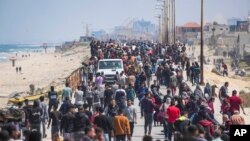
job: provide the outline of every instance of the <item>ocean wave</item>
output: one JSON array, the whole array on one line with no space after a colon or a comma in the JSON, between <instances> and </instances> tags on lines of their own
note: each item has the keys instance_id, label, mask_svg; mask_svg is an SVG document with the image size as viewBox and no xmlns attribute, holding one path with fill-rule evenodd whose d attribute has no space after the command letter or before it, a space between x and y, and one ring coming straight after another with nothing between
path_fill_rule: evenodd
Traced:
<instances>
[{"instance_id":1,"label":"ocean wave","mask_svg":"<svg viewBox=\"0 0 250 141\"><path fill-rule=\"evenodd\" d=\"M19 53L26 52L24 53L30 52L39 51L43 50L43 48L37 45L0 45L0 53L5 52L9 53L13 52L15 53Z\"/></svg>"},{"instance_id":2,"label":"ocean wave","mask_svg":"<svg viewBox=\"0 0 250 141\"><path fill-rule=\"evenodd\" d=\"M0 59L7 59L7 56L0 56Z\"/></svg>"},{"instance_id":3,"label":"ocean wave","mask_svg":"<svg viewBox=\"0 0 250 141\"><path fill-rule=\"evenodd\" d=\"M0 62L3 62L8 60L8 57L6 56L0 56Z\"/></svg>"}]
</instances>

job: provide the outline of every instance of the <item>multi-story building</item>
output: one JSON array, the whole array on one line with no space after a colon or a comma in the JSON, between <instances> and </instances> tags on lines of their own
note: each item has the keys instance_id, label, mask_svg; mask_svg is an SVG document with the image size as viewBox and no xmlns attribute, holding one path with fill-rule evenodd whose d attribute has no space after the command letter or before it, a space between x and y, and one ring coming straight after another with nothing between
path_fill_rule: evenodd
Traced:
<instances>
[{"instance_id":1,"label":"multi-story building","mask_svg":"<svg viewBox=\"0 0 250 141\"><path fill-rule=\"evenodd\" d=\"M177 39L185 43L188 43L190 45L197 43L198 39L197 41L200 31L200 25L197 23L193 22L189 22L181 26L176 27L177 37Z\"/></svg>"}]
</instances>

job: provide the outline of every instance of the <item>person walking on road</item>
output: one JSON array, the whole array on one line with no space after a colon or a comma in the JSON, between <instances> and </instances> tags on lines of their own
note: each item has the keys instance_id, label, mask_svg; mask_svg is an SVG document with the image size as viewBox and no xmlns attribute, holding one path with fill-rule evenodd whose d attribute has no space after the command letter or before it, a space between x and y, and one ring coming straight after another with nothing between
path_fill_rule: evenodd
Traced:
<instances>
[{"instance_id":1,"label":"person walking on road","mask_svg":"<svg viewBox=\"0 0 250 141\"><path fill-rule=\"evenodd\" d=\"M78 86L78 88L75 93L74 95L75 99L75 104L77 107L81 105L83 105L83 100L84 102L83 96L84 94L82 90L81 91L81 86Z\"/></svg>"},{"instance_id":2,"label":"person walking on road","mask_svg":"<svg viewBox=\"0 0 250 141\"><path fill-rule=\"evenodd\" d=\"M101 106L98 111L99 113L99 115L94 118L94 125L96 125L98 127L103 129L105 138L106 141L111 140L111 136L113 136L113 128L111 122L110 122L108 117L105 115L104 114L104 110Z\"/></svg>"},{"instance_id":3,"label":"person walking on road","mask_svg":"<svg viewBox=\"0 0 250 141\"><path fill-rule=\"evenodd\" d=\"M28 118L29 118L28 122L29 120L30 130L32 131L36 131L40 133L41 133L41 119L43 112L44 111L40 108L39 101L35 100L33 104L33 108L30 110Z\"/></svg>"},{"instance_id":4,"label":"person walking on road","mask_svg":"<svg viewBox=\"0 0 250 141\"><path fill-rule=\"evenodd\" d=\"M167 126L168 130L167 128L168 132L168 139L171 141L172 135L174 131L174 124L176 121L180 116L180 112L179 108L176 107L175 101L174 98L171 102L170 106L167 108L168 125Z\"/></svg>"},{"instance_id":5,"label":"person walking on road","mask_svg":"<svg viewBox=\"0 0 250 141\"><path fill-rule=\"evenodd\" d=\"M51 112L50 113L47 129L48 127L48 130L51 124L51 136L55 136L54 135L59 133L60 125L60 121L62 117L62 115L58 110L57 112L58 105L57 104L53 105L53 111ZM52 121L52 125L51 123Z\"/></svg>"},{"instance_id":6,"label":"person walking on road","mask_svg":"<svg viewBox=\"0 0 250 141\"><path fill-rule=\"evenodd\" d=\"M109 105L111 100L112 100L114 92L113 94L113 92L110 85L106 84L106 87L104 93L104 108L105 108Z\"/></svg>"},{"instance_id":7,"label":"person walking on road","mask_svg":"<svg viewBox=\"0 0 250 141\"><path fill-rule=\"evenodd\" d=\"M116 141L126 141L126 137L127 135L127 140L131 141L131 135L130 126L128 118L123 115L123 110L121 109L118 110L118 115L114 117L113 122L114 129Z\"/></svg>"},{"instance_id":8,"label":"person walking on road","mask_svg":"<svg viewBox=\"0 0 250 141\"><path fill-rule=\"evenodd\" d=\"M53 105L57 105L58 103L58 95L56 91L54 90L54 86L51 86L51 90L48 94L49 102L48 113L52 112L51 111L51 109Z\"/></svg>"},{"instance_id":9,"label":"person walking on road","mask_svg":"<svg viewBox=\"0 0 250 141\"><path fill-rule=\"evenodd\" d=\"M225 98L228 97L228 92L229 82L225 82L225 84L220 88L219 93L219 98L221 102L222 103Z\"/></svg>"},{"instance_id":10,"label":"person walking on road","mask_svg":"<svg viewBox=\"0 0 250 141\"><path fill-rule=\"evenodd\" d=\"M124 109L126 106L126 98L127 100L126 92L122 87L122 85L119 85L119 87L116 91L115 94L114 98L115 97L116 102L120 109Z\"/></svg>"},{"instance_id":11,"label":"person walking on road","mask_svg":"<svg viewBox=\"0 0 250 141\"><path fill-rule=\"evenodd\" d=\"M145 96L145 97L141 102L142 112L144 112L144 117L145 121L144 126L144 134L146 135L148 135L146 134L151 135L152 126L153 120L153 113L155 105L152 100L151 97L151 92L149 91Z\"/></svg>"},{"instance_id":12,"label":"person walking on road","mask_svg":"<svg viewBox=\"0 0 250 141\"><path fill-rule=\"evenodd\" d=\"M40 99L40 108L42 109L42 113L41 117L42 125L43 135L42 133L43 138L47 137L46 130L46 125L49 118L47 106L45 102L44 101L44 96L41 96Z\"/></svg>"},{"instance_id":13,"label":"person walking on road","mask_svg":"<svg viewBox=\"0 0 250 141\"><path fill-rule=\"evenodd\" d=\"M126 88L127 100L131 100L132 102L133 104L134 102L134 98L135 100L136 93L134 89L131 84L129 84L127 90Z\"/></svg>"},{"instance_id":14,"label":"person walking on road","mask_svg":"<svg viewBox=\"0 0 250 141\"><path fill-rule=\"evenodd\" d=\"M237 95L237 91L235 90L233 90L232 95L229 99L230 109L231 115L235 114L234 113L234 111L240 111L240 107L242 110L243 114L245 114L244 108L243 107L241 98L238 96Z\"/></svg>"},{"instance_id":15,"label":"person walking on road","mask_svg":"<svg viewBox=\"0 0 250 141\"><path fill-rule=\"evenodd\" d=\"M63 88L62 96L62 100L65 100L66 97L69 97L70 101L72 97L72 90L69 86L69 83L66 83L65 86L64 90Z\"/></svg>"},{"instance_id":16,"label":"person walking on road","mask_svg":"<svg viewBox=\"0 0 250 141\"><path fill-rule=\"evenodd\" d=\"M174 97L176 93L177 81L176 73L175 72L171 72L170 81L170 86L172 93L172 94Z\"/></svg>"},{"instance_id":17,"label":"person walking on road","mask_svg":"<svg viewBox=\"0 0 250 141\"><path fill-rule=\"evenodd\" d=\"M135 123L136 125L137 121L137 111L134 105L133 105L131 100L129 99L127 102L127 106L124 111L124 114L129 120L131 132L131 137L133 136L134 126Z\"/></svg>"},{"instance_id":18,"label":"person walking on road","mask_svg":"<svg viewBox=\"0 0 250 141\"><path fill-rule=\"evenodd\" d=\"M74 138L74 133L73 135L74 128L75 112L75 106L72 104L70 104L68 108L68 112L64 115L63 115L60 126L60 134L63 135L64 138Z\"/></svg>"},{"instance_id":19,"label":"person walking on road","mask_svg":"<svg viewBox=\"0 0 250 141\"><path fill-rule=\"evenodd\" d=\"M85 128L90 126L91 125L90 121L88 117L85 113L83 106L81 106L78 108L78 112L76 114L75 112L74 125L74 141L81 141L80 139L83 135L84 137L84 130Z\"/></svg>"}]
</instances>

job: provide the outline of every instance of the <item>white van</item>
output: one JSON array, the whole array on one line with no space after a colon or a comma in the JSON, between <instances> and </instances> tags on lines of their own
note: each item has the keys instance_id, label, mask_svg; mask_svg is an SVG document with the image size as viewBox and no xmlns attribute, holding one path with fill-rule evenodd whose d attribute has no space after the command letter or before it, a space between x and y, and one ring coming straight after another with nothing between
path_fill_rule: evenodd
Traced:
<instances>
[{"instance_id":1,"label":"white van","mask_svg":"<svg viewBox=\"0 0 250 141\"><path fill-rule=\"evenodd\" d=\"M124 68L123 61L122 59L101 59L103 60L99 60L98 65L97 72L101 73L102 72L103 72L105 77L105 81L108 83L113 83L115 82L115 78L116 72L119 72L119 75L123 70L124 72Z\"/></svg>"}]
</instances>

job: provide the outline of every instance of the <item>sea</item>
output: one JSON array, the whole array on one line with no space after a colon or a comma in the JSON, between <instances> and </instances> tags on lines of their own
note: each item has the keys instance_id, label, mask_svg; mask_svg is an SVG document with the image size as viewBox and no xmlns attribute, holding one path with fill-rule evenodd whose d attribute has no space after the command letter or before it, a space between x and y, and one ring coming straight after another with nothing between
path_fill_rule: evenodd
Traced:
<instances>
[{"instance_id":1,"label":"sea","mask_svg":"<svg viewBox=\"0 0 250 141\"><path fill-rule=\"evenodd\" d=\"M39 45L35 45L21 44L0 44L0 62L3 62L8 61L11 56L15 56L17 52L19 54L24 54L24 55L29 53L36 52L41 52L45 50Z\"/></svg>"}]
</instances>

